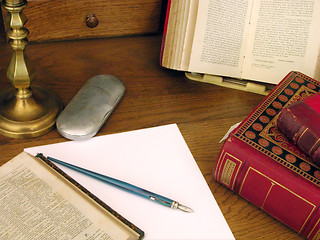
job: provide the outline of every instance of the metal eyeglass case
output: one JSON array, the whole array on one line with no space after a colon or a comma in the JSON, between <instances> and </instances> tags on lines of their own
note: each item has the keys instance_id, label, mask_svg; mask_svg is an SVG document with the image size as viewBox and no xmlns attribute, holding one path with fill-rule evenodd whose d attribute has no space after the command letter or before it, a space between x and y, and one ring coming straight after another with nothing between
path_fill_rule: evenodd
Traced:
<instances>
[{"instance_id":1,"label":"metal eyeglass case","mask_svg":"<svg viewBox=\"0 0 320 240\"><path fill-rule=\"evenodd\" d=\"M64 137L71 140L86 140L96 135L99 130L113 111L125 92L125 87L121 80L111 75L97 75L88 80L61 113L57 119L56 124L58 132Z\"/></svg>"}]
</instances>

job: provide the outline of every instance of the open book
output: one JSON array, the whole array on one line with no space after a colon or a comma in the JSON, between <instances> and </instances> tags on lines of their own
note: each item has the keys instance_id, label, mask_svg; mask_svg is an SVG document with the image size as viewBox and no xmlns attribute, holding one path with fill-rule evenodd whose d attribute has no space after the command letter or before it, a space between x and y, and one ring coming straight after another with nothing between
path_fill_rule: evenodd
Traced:
<instances>
[{"instance_id":1,"label":"open book","mask_svg":"<svg viewBox=\"0 0 320 240\"><path fill-rule=\"evenodd\" d=\"M34 157L24 152L0 167L0 203L1 215L0 220L1 224L0 237L7 239L89 239L95 240L110 239L121 239L126 240L143 239L144 233L97 198L45 158Z\"/></svg>"},{"instance_id":2,"label":"open book","mask_svg":"<svg viewBox=\"0 0 320 240\"><path fill-rule=\"evenodd\" d=\"M320 75L319 52L320 46L320 2L316 0L249 0L239 1L227 0L223 1L217 0L169 0L161 54L161 65L171 69L197 73L249 80L272 84L276 84L289 72L293 70L302 72L314 78L319 79ZM189 75L192 79L195 75Z\"/></svg>"}]
</instances>

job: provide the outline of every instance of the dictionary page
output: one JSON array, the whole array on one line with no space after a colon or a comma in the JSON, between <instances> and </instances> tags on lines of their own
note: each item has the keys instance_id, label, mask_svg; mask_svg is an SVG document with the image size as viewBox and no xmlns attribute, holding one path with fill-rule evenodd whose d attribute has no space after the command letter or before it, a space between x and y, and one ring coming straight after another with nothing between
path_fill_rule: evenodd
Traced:
<instances>
[{"instance_id":1,"label":"dictionary page","mask_svg":"<svg viewBox=\"0 0 320 240\"><path fill-rule=\"evenodd\" d=\"M114 240L118 239L129 240L138 239L138 234L126 228L124 224L119 222L114 216L99 205L50 167L39 159L35 159L28 154L24 152L5 164L0 169L0 220L1 224L0 233L1 239L15 239L19 240L28 239L81 239L104 240L102 239Z\"/></svg>"},{"instance_id":2,"label":"dictionary page","mask_svg":"<svg viewBox=\"0 0 320 240\"><path fill-rule=\"evenodd\" d=\"M320 39L320 0L255 0L250 25L250 33L248 41L248 46L242 78L247 79L256 79L263 82L276 84L286 76L291 71L299 71L313 78L318 78L320 71L317 67L317 63L319 55Z\"/></svg>"},{"instance_id":3,"label":"dictionary page","mask_svg":"<svg viewBox=\"0 0 320 240\"><path fill-rule=\"evenodd\" d=\"M240 78L244 60L251 11L253 0L240 0L242 1L226 0L222 1L216 0L199 0L197 19L190 60L189 67L190 72L204 73L209 74Z\"/></svg>"}]
</instances>

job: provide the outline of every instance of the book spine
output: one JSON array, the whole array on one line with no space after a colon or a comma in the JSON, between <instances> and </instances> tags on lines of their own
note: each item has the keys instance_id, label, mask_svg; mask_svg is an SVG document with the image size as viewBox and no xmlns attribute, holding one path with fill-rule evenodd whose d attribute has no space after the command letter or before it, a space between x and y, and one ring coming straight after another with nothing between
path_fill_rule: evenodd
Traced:
<instances>
[{"instance_id":1,"label":"book spine","mask_svg":"<svg viewBox=\"0 0 320 240\"><path fill-rule=\"evenodd\" d=\"M168 0L167 4L167 8L166 10L164 26L162 39L160 53L160 58L159 60L160 66L163 66L162 61L163 54L166 38L168 22L170 10L171 2L171 0Z\"/></svg>"},{"instance_id":2,"label":"book spine","mask_svg":"<svg viewBox=\"0 0 320 240\"><path fill-rule=\"evenodd\" d=\"M308 181L287 169L259 151L254 149L231 134L221 149L213 174L216 180L249 201L286 225L309 239L319 239L320 235L320 211L319 207L320 199L320 189L313 185Z\"/></svg>"},{"instance_id":3,"label":"book spine","mask_svg":"<svg viewBox=\"0 0 320 240\"><path fill-rule=\"evenodd\" d=\"M277 120L277 128L281 131L295 144L305 153L311 157L316 164L320 165L320 125L319 127L320 119L320 115L304 102L300 101L287 108L284 108L281 110Z\"/></svg>"}]
</instances>

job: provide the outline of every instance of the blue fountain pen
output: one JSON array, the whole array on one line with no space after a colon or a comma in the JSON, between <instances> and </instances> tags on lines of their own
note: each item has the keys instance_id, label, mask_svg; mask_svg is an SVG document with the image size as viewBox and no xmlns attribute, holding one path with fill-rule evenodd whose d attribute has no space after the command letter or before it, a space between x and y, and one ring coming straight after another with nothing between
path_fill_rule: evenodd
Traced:
<instances>
[{"instance_id":1,"label":"blue fountain pen","mask_svg":"<svg viewBox=\"0 0 320 240\"><path fill-rule=\"evenodd\" d=\"M109 184L121 189L129 192L146 198L160 204L173 209L178 209L189 213L194 211L190 208L179 203L178 202L163 196L154 193L136 186L126 182L110 177L91 171L59 160L52 157L47 156L47 159L56 163L74 170L81 173Z\"/></svg>"}]
</instances>

